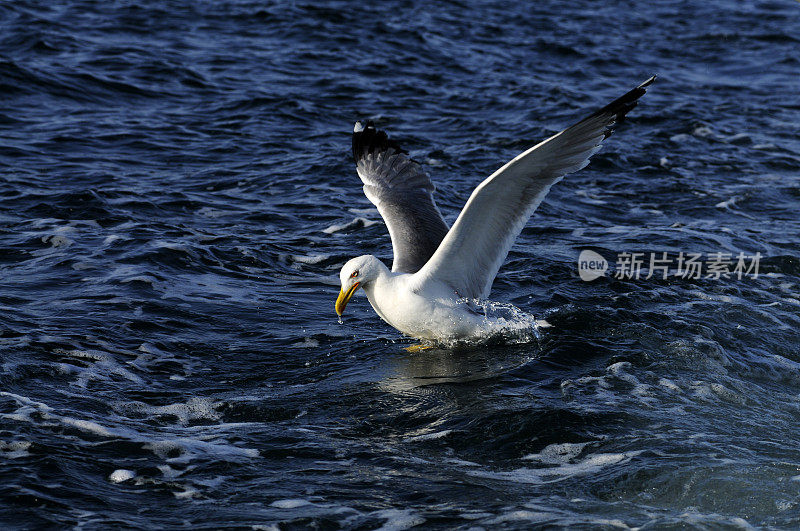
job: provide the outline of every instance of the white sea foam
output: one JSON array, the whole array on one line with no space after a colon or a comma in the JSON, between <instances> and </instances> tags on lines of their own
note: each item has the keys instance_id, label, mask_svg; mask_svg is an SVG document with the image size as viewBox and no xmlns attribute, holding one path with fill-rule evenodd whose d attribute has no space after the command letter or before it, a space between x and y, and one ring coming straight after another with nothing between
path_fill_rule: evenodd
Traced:
<instances>
[{"instance_id":1,"label":"white sea foam","mask_svg":"<svg viewBox=\"0 0 800 531\"><path fill-rule=\"evenodd\" d=\"M156 240L151 243L152 247L158 249L166 249L185 253L194 256L196 253L187 245L183 243L172 242L160 240Z\"/></svg>"},{"instance_id":2,"label":"white sea foam","mask_svg":"<svg viewBox=\"0 0 800 531\"><path fill-rule=\"evenodd\" d=\"M607 204L607 201L601 199L594 194L590 191L586 190L578 190L573 193L578 196L584 198L584 203L588 203L592 204L599 205Z\"/></svg>"},{"instance_id":3,"label":"white sea foam","mask_svg":"<svg viewBox=\"0 0 800 531\"><path fill-rule=\"evenodd\" d=\"M189 462L199 456L211 457L226 460L235 460L258 458L259 453L257 449L244 448L222 443L218 443L187 437L179 437L171 439L162 439L144 444L144 448L151 450L158 456L170 462L181 463Z\"/></svg>"},{"instance_id":4,"label":"white sea foam","mask_svg":"<svg viewBox=\"0 0 800 531\"><path fill-rule=\"evenodd\" d=\"M189 499L197 497L200 497L200 492L196 488L186 485L181 486L185 490L173 492L173 495L178 499Z\"/></svg>"},{"instance_id":5,"label":"white sea foam","mask_svg":"<svg viewBox=\"0 0 800 531\"><path fill-rule=\"evenodd\" d=\"M114 483L119 483L127 481L134 478L136 476L135 472L130 470L124 469L118 469L109 474L109 480Z\"/></svg>"},{"instance_id":6,"label":"white sea foam","mask_svg":"<svg viewBox=\"0 0 800 531\"><path fill-rule=\"evenodd\" d=\"M589 443L585 442L583 443L558 443L549 445L543 449L540 453L526 455L522 459L535 460L547 464L556 464L565 463L577 457Z\"/></svg>"},{"instance_id":7,"label":"white sea foam","mask_svg":"<svg viewBox=\"0 0 800 531\"><path fill-rule=\"evenodd\" d=\"M426 520L421 516L416 514L410 509L386 509L370 513L370 516L385 519L385 523L380 527L378 531L400 531L424 524Z\"/></svg>"},{"instance_id":8,"label":"white sea foam","mask_svg":"<svg viewBox=\"0 0 800 531\"><path fill-rule=\"evenodd\" d=\"M745 396L733 390L718 382L695 381L690 384L689 388L692 392L694 397L707 402L727 402L741 405L745 405L747 401Z\"/></svg>"},{"instance_id":9,"label":"white sea foam","mask_svg":"<svg viewBox=\"0 0 800 531\"><path fill-rule=\"evenodd\" d=\"M692 135L700 137L706 137L710 136L714 134L711 128L707 126L698 126L693 130Z\"/></svg>"},{"instance_id":10,"label":"white sea foam","mask_svg":"<svg viewBox=\"0 0 800 531\"><path fill-rule=\"evenodd\" d=\"M486 518L493 516L491 513L483 512L462 512L458 515L462 518L469 520L476 520ZM477 528L480 529L482 528Z\"/></svg>"},{"instance_id":11,"label":"white sea foam","mask_svg":"<svg viewBox=\"0 0 800 531\"><path fill-rule=\"evenodd\" d=\"M322 254L300 255L293 254L289 257L295 262L313 265L321 262L326 260L330 258L330 254Z\"/></svg>"},{"instance_id":12,"label":"white sea foam","mask_svg":"<svg viewBox=\"0 0 800 531\"><path fill-rule=\"evenodd\" d=\"M293 347L304 348L316 348L320 345L319 341L313 338L307 337L302 341L292 344Z\"/></svg>"},{"instance_id":13,"label":"white sea foam","mask_svg":"<svg viewBox=\"0 0 800 531\"><path fill-rule=\"evenodd\" d=\"M488 523L495 525L503 523L516 522L525 522L529 524L537 523L541 523L558 518L558 514L550 512L536 512L528 510L514 510L500 515L488 521Z\"/></svg>"},{"instance_id":14,"label":"white sea foam","mask_svg":"<svg viewBox=\"0 0 800 531\"><path fill-rule=\"evenodd\" d=\"M682 390L676 383L669 379L661 377L658 381L658 385L662 387L671 391L677 392L681 392Z\"/></svg>"},{"instance_id":15,"label":"white sea foam","mask_svg":"<svg viewBox=\"0 0 800 531\"><path fill-rule=\"evenodd\" d=\"M406 438L404 441L407 442L415 442L431 440L438 439L449 435L453 431L448 429L436 432L423 434Z\"/></svg>"},{"instance_id":16,"label":"white sea foam","mask_svg":"<svg viewBox=\"0 0 800 531\"><path fill-rule=\"evenodd\" d=\"M205 206L197 210L195 214L202 216L212 219L220 218L221 217L240 214L240 211L236 210L228 209L228 210L213 208L214 207Z\"/></svg>"},{"instance_id":17,"label":"white sea foam","mask_svg":"<svg viewBox=\"0 0 800 531\"><path fill-rule=\"evenodd\" d=\"M716 208L720 208L725 209L729 208L735 205L736 203L740 198L739 196L734 196L729 199L725 201L720 202L716 204L715 205Z\"/></svg>"},{"instance_id":18,"label":"white sea foam","mask_svg":"<svg viewBox=\"0 0 800 531\"><path fill-rule=\"evenodd\" d=\"M242 423L187 428L171 427L173 431L193 433L193 437L171 434L143 433L131 428L122 426L114 427L105 426L92 420L76 418L70 415L60 414L47 405L16 394L0 391L0 397L6 397L15 400L18 404L17 410L12 413L0 413L0 419L5 419L36 424L42 426L69 426L102 437L126 440L142 444L143 448L150 450L159 457L171 463L187 463L201 456L221 460L237 461L254 459L260 455L258 450L233 445L222 440L218 432L239 427Z\"/></svg>"},{"instance_id":19,"label":"white sea foam","mask_svg":"<svg viewBox=\"0 0 800 531\"><path fill-rule=\"evenodd\" d=\"M283 509L292 509L305 506L312 505L312 502L304 499L282 499L271 502L270 506Z\"/></svg>"},{"instance_id":20,"label":"white sea foam","mask_svg":"<svg viewBox=\"0 0 800 531\"><path fill-rule=\"evenodd\" d=\"M145 414L151 416L174 416L180 424L185 425L191 421L202 420L210 420L215 421L220 420L221 414L215 409L221 404L205 397L192 397L184 402L179 402L161 406L153 406L138 401L115 403L115 409L127 415L133 414Z\"/></svg>"},{"instance_id":21,"label":"white sea foam","mask_svg":"<svg viewBox=\"0 0 800 531\"><path fill-rule=\"evenodd\" d=\"M348 208L348 211L358 216L374 215L377 216L380 214L377 208L373 207L374 208Z\"/></svg>"},{"instance_id":22,"label":"white sea foam","mask_svg":"<svg viewBox=\"0 0 800 531\"><path fill-rule=\"evenodd\" d=\"M151 275L141 274L143 275L136 275L120 279L120 283L126 284L134 282L140 282L146 284L148 284L152 287L156 287L159 283L158 279Z\"/></svg>"},{"instance_id":23,"label":"white sea foam","mask_svg":"<svg viewBox=\"0 0 800 531\"><path fill-rule=\"evenodd\" d=\"M375 220L370 220L362 217L358 217L349 222L340 224L335 224L323 229L323 232L327 234L331 234L342 231L369 227L373 225L381 223L381 221Z\"/></svg>"},{"instance_id":24,"label":"white sea foam","mask_svg":"<svg viewBox=\"0 0 800 531\"><path fill-rule=\"evenodd\" d=\"M41 240L44 243L49 243L52 248L58 248L62 247L65 248L69 247L74 244L74 241L64 236L59 235L43 236Z\"/></svg>"},{"instance_id":25,"label":"white sea foam","mask_svg":"<svg viewBox=\"0 0 800 531\"><path fill-rule=\"evenodd\" d=\"M108 437L112 436L112 432L107 428L93 421L72 418L70 417L61 416L60 418L61 422L65 425L74 427L83 431L97 435Z\"/></svg>"},{"instance_id":26,"label":"white sea foam","mask_svg":"<svg viewBox=\"0 0 800 531\"><path fill-rule=\"evenodd\" d=\"M31 442L27 441L16 441L8 442L0 440L0 457L8 459L15 459L25 457L30 455L29 450L31 446Z\"/></svg>"},{"instance_id":27,"label":"white sea foam","mask_svg":"<svg viewBox=\"0 0 800 531\"><path fill-rule=\"evenodd\" d=\"M137 384L145 383L142 378L116 361L115 357L106 352L94 350L71 349L73 350L55 349L53 352L65 356L66 360L58 365L59 370L65 374L74 374L76 378L73 385L80 388L86 388L89 382L96 381L117 381L121 378ZM82 366L85 360L92 362L86 366ZM74 358L82 361L76 363Z\"/></svg>"},{"instance_id":28,"label":"white sea foam","mask_svg":"<svg viewBox=\"0 0 800 531\"><path fill-rule=\"evenodd\" d=\"M478 463L455 458L446 458L444 461L447 463L460 466L478 467L482 466Z\"/></svg>"},{"instance_id":29,"label":"white sea foam","mask_svg":"<svg viewBox=\"0 0 800 531\"><path fill-rule=\"evenodd\" d=\"M724 528L741 529L750 530L755 528L742 518L738 517L725 516L713 513L707 514L700 513L695 508L691 508L678 516L682 524L686 524L689 528Z\"/></svg>"},{"instance_id":30,"label":"white sea foam","mask_svg":"<svg viewBox=\"0 0 800 531\"><path fill-rule=\"evenodd\" d=\"M559 482L572 477L594 474L607 467L628 462L643 451L632 451L619 453L601 453L588 455L584 459L573 462L561 462L556 466L537 468L520 468L508 471L465 470L465 473L473 476L519 483L539 484Z\"/></svg>"}]
</instances>

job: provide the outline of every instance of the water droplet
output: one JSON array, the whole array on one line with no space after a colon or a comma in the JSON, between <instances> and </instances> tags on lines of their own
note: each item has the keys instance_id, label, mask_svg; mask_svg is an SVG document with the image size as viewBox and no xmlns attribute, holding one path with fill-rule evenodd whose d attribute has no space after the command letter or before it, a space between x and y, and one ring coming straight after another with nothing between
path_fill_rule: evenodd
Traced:
<instances>
[{"instance_id":1,"label":"water droplet","mask_svg":"<svg viewBox=\"0 0 800 531\"><path fill-rule=\"evenodd\" d=\"M341 316L338 316L338 322L340 325L343 324L343 320Z\"/></svg>"}]
</instances>

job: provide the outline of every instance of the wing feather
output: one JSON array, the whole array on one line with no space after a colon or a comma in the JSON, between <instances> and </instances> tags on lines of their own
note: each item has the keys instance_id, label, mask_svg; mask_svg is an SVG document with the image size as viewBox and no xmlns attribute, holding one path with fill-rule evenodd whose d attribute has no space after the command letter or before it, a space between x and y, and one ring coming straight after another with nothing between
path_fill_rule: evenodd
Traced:
<instances>
[{"instance_id":1,"label":"wing feather","mask_svg":"<svg viewBox=\"0 0 800 531\"><path fill-rule=\"evenodd\" d=\"M609 136L613 125L622 121L627 113L634 108L648 86L655 80L654 76L632 90L581 121L529 149L508 162L480 184L473 192L456 221L431 258L417 274L421 287L430 281L441 281L450 286L459 296L478 299L487 297L495 277L515 240L530 217L552 187L567 174L580 170L587 165L591 156L598 151L603 140Z\"/></svg>"},{"instance_id":2,"label":"wing feather","mask_svg":"<svg viewBox=\"0 0 800 531\"><path fill-rule=\"evenodd\" d=\"M433 199L434 186L429 177L417 162L409 158L396 142L390 139L384 131L376 129L371 120L364 126L357 121L353 135L353 155L366 197L377 207L390 233L394 254L392 270L398 272L415 273L431 258L449 229Z\"/></svg>"}]
</instances>

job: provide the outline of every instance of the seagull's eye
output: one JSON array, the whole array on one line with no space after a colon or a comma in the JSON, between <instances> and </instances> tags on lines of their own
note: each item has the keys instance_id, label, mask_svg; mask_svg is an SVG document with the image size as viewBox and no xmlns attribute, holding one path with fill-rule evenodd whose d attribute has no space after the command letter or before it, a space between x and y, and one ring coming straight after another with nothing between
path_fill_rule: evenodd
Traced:
<instances>
[{"instance_id":1,"label":"seagull's eye","mask_svg":"<svg viewBox=\"0 0 800 531\"><path fill-rule=\"evenodd\" d=\"M350 278L354 278L358 276L360 271L356 270L350 275Z\"/></svg>"}]
</instances>

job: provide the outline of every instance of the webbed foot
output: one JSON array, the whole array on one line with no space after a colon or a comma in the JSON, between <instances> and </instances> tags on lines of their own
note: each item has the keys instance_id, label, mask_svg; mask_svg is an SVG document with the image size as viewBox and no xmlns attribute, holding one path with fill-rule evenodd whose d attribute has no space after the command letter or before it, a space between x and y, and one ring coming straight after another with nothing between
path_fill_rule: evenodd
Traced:
<instances>
[{"instance_id":1,"label":"webbed foot","mask_svg":"<svg viewBox=\"0 0 800 531\"><path fill-rule=\"evenodd\" d=\"M405 348L405 351L415 353L413 352L418 352L426 350L431 349L434 347L430 345L420 344L422 343L418 344L415 344Z\"/></svg>"}]
</instances>

